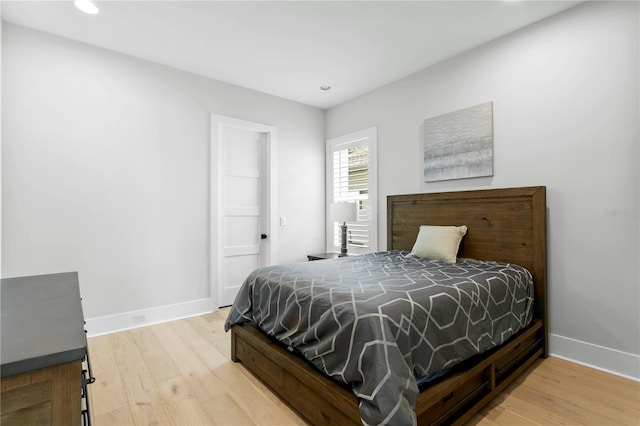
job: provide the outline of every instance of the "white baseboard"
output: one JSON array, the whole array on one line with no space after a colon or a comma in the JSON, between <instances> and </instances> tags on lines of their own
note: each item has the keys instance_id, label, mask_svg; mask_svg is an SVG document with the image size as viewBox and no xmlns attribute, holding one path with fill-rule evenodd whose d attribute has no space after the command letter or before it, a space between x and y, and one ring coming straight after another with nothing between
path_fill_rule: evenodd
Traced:
<instances>
[{"instance_id":1,"label":"white baseboard","mask_svg":"<svg viewBox=\"0 0 640 426\"><path fill-rule=\"evenodd\" d=\"M638 355L596 345L558 335L549 334L549 343L550 355L630 379L640 382L640 356Z\"/></svg>"},{"instance_id":2,"label":"white baseboard","mask_svg":"<svg viewBox=\"0 0 640 426\"><path fill-rule=\"evenodd\" d=\"M214 303L213 299L207 298L176 304L117 314L87 319L85 328L89 337L101 335L173 320L194 316L218 310Z\"/></svg>"}]
</instances>

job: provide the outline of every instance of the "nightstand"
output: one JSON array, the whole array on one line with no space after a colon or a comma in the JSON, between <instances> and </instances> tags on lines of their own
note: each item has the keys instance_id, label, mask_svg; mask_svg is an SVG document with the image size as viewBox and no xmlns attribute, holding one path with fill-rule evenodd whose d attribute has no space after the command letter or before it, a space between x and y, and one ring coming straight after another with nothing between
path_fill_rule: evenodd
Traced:
<instances>
[{"instance_id":1,"label":"nightstand","mask_svg":"<svg viewBox=\"0 0 640 426\"><path fill-rule=\"evenodd\" d=\"M307 257L309 261L322 260L329 259L333 259L341 257L347 257L348 255L349 254L331 253L321 253L317 254L307 255Z\"/></svg>"}]
</instances>

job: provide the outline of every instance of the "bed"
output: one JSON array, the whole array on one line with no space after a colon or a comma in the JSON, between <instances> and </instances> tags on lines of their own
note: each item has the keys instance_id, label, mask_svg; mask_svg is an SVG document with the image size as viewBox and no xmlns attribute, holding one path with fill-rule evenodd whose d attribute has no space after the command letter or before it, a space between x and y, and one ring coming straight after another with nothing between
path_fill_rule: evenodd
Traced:
<instances>
[{"instance_id":1,"label":"bed","mask_svg":"<svg viewBox=\"0 0 640 426\"><path fill-rule=\"evenodd\" d=\"M400 417L388 423L448 424L463 423L494 397L538 358L547 356L546 325L546 208L544 187L518 188L391 196L387 198L387 252L378 256L395 256L412 248L420 225L441 225L466 224L468 231L462 242L458 257L505 262L519 265L530 271L533 283L532 320L498 346L456 364L444 375L422 386L415 400L415 415L412 420ZM315 366L249 323L231 325L232 341L232 359L241 363L312 424L360 424L362 412L358 405L366 403L365 398L358 399L347 386L322 374Z\"/></svg>"}]
</instances>

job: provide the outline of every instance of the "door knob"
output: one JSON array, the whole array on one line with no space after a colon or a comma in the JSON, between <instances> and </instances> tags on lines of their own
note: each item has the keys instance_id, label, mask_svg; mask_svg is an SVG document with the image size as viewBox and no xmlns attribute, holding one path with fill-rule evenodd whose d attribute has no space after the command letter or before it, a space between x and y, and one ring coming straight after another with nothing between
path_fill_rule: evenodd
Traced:
<instances>
[{"instance_id":1,"label":"door knob","mask_svg":"<svg viewBox=\"0 0 640 426\"><path fill-rule=\"evenodd\" d=\"M261 239L267 239L267 235L265 234L261 234Z\"/></svg>"}]
</instances>

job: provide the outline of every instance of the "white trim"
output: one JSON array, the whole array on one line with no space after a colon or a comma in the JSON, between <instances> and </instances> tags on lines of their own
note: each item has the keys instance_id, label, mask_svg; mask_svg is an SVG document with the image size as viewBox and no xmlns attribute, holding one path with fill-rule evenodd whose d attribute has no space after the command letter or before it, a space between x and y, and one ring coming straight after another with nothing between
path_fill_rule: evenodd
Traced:
<instances>
[{"instance_id":1,"label":"white trim","mask_svg":"<svg viewBox=\"0 0 640 426\"><path fill-rule=\"evenodd\" d=\"M209 246L210 251L209 256L209 294L215 309L219 306L218 284L221 276L219 264L222 242L218 232L222 227L222 219L219 214L218 206L222 205L222 184L223 180L221 163L222 159L220 139L223 126L232 126L266 134L265 157L269 164L266 178L268 182L266 186L266 197L269 201L269 205L266 210L266 221L269 225L266 232L269 236L266 258L268 265L277 263L277 233L278 227L276 178L277 174L276 154L277 132L274 126L224 116L216 114L211 114L210 157L210 174L209 231L210 235Z\"/></svg>"},{"instance_id":2,"label":"white trim","mask_svg":"<svg viewBox=\"0 0 640 426\"><path fill-rule=\"evenodd\" d=\"M554 334L549 334L549 341L550 355L606 372L634 380L640 382L640 356L635 354L625 352L601 346Z\"/></svg>"},{"instance_id":3,"label":"white trim","mask_svg":"<svg viewBox=\"0 0 640 426\"><path fill-rule=\"evenodd\" d=\"M212 309L213 303L212 299L208 298L181 303L140 310L133 311L87 319L85 327L88 336L91 337L155 324L199 315L212 312L218 309Z\"/></svg>"}]
</instances>

